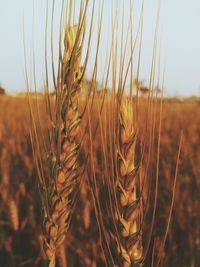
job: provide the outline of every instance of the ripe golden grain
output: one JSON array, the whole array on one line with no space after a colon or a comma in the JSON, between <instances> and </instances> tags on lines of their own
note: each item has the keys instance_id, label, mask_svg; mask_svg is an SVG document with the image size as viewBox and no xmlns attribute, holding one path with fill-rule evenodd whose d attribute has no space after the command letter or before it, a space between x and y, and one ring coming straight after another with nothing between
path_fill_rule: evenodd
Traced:
<instances>
[{"instance_id":1,"label":"ripe golden grain","mask_svg":"<svg viewBox=\"0 0 200 267\"><path fill-rule=\"evenodd\" d=\"M142 246L139 220L142 211L138 200L140 192L139 181L137 181L138 177L138 166L135 166L135 149L136 137L134 125L133 110L133 104L129 98L125 97L124 96L120 104L119 133L118 138L119 142L119 146L117 150L118 156L118 175L117 186L116 190L118 195L118 202L119 212L115 212L116 220L120 226L118 231L119 237L119 245L115 248L117 252L121 257L123 263L122 264L123 267L134 266L136 265L141 267L140 262L142 262ZM118 242L118 237L114 234L113 236L116 241L116 245Z\"/></svg>"},{"instance_id":2,"label":"ripe golden grain","mask_svg":"<svg viewBox=\"0 0 200 267\"><path fill-rule=\"evenodd\" d=\"M80 118L78 110L78 97L77 95L81 85L80 63L82 44L82 36L83 32L78 28L78 25L72 26L68 25L65 33L64 44L65 48L61 68L62 72L58 86L59 89L56 101L60 101L55 105L60 105L60 109L56 110L56 122L51 124L53 126L52 130L54 138L52 147L56 148L49 152L50 166L50 173L55 173L55 177L52 177L49 190L50 197L48 211L46 215L46 219L44 227L45 231L44 241L46 254L49 260L49 264L54 267L55 263L56 253L57 248L63 245L70 221L70 218L74 203L74 198L79 186L78 177L79 179L78 163L78 159L77 157L80 145L77 143L77 139L76 137L79 130ZM58 147L60 147L60 151L58 152Z\"/></svg>"}]
</instances>

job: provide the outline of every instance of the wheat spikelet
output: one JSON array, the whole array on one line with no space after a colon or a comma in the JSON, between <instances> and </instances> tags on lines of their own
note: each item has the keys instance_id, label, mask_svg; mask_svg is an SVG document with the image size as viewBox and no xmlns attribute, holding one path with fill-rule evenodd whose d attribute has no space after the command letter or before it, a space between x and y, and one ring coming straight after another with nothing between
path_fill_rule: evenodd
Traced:
<instances>
[{"instance_id":1,"label":"wheat spikelet","mask_svg":"<svg viewBox=\"0 0 200 267\"><path fill-rule=\"evenodd\" d=\"M18 208L14 200L12 199L10 199L9 204L9 208L10 222L12 226L13 230L18 231L19 227L19 223Z\"/></svg>"}]
</instances>

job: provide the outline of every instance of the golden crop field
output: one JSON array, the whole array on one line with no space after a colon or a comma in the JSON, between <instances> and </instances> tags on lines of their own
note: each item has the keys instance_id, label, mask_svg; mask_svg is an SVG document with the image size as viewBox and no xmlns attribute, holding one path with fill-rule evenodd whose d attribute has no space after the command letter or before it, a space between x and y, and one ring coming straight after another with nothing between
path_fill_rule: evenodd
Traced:
<instances>
[{"instance_id":1,"label":"golden crop field","mask_svg":"<svg viewBox=\"0 0 200 267\"><path fill-rule=\"evenodd\" d=\"M0 194L1 198L0 213L0 258L1 266L46 266L45 261L46 257L42 248L42 210L37 181L37 173L33 158L29 133L29 117L27 103L27 99L22 97L1 96L0 101L0 134L0 159L1 164L0 175ZM172 185L174 178L175 166L180 130L183 129L183 138L174 207L168 235L164 252L163 266L198 266L200 262L200 232L199 224L200 216L199 212L200 174L199 162L200 158L199 148L200 138L199 126L200 122L200 107L199 102L186 100L182 102L167 100L163 102L163 120L161 136L158 204L152 242L159 243L164 234L169 213L169 207L172 190ZM73 214L70 228L67 237L58 257L58 266L66 266L65 257L67 258L68 266L105 266L97 223L92 196L87 179L82 177L83 182ZM98 154L97 160L101 161L100 135L98 131L93 143L94 153ZM102 163L95 162L98 167L96 174L101 180ZM149 258L144 266L150 266ZM87 154L88 147L82 148ZM146 222L147 226L150 218ZM154 248L158 250L159 246Z\"/></svg>"},{"instance_id":2,"label":"golden crop field","mask_svg":"<svg viewBox=\"0 0 200 267\"><path fill-rule=\"evenodd\" d=\"M32 57L29 63L25 39L24 50L26 92L13 95L6 94L1 88L0 101L0 267L80 267L200 267L200 259L200 101L198 97L182 98L168 98L164 96L164 78L161 74L158 33L160 12L158 8L148 87L140 79L144 10L143 1L136 34L133 21L133 4L130 0L127 26L124 19L124 5L118 9L118 4L113 10L111 24L111 38L107 50L105 66L98 67L105 51L101 52L101 31L103 27L103 4L97 7L94 1L78 1L78 9L75 1L63 1L59 21L59 36L57 40L58 58L54 55L54 0L49 22L48 4L46 8L44 64L44 84L42 92L37 92L37 57L34 52L34 43L31 51ZM103 69L102 81L99 81L98 68Z\"/></svg>"}]
</instances>

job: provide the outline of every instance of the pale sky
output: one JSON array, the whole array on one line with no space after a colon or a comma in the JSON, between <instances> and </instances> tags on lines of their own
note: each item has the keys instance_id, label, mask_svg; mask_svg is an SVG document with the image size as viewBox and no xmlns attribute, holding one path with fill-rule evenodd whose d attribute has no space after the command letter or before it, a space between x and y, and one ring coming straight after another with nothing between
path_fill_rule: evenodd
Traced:
<instances>
[{"instance_id":1,"label":"pale sky","mask_svg":"<svg viewBox=\"0 0 200 267\"><path fill-rule=\"evenodd\" d=\"M199 30L200 24L200 0L161 0L160 37L162 38L161 63L161 73L166 61L165 87L167 95L176 95L181 96L200 95L200 34ZM24 12L25 32L27 54L30 54L31 48L33 44L31 40L32 36L33 14L33 0L0 0L0 83L7 91L12 92L20 91L25 89L24 72L23 25L23 14ZM152 50L157 8L158 6L158 0L145 0L144 27L142 53L141 69L140 78L144 80L148 84L152 54ZM44 39L45 17L45 0L34 0L35 19L34 28L34 44L36 59L36 69L37 87L41 88L43 84L44 70ZM105 0L105 9L103 25L102 40L103 52L106 48L105 42L108 32L108 26L110 22L111 4L112 0ZM55 32L58 32L61 0L56 0L55 23ZM134 11L137 17L139 16L139 6L140 0L133 0L136 5ZM103 65L105 55L104 54L101 59ZM125 4L125 16L128 10ZM124 0L127 5L130 0ZM27 65L30 69L30 60ZM56 36L54 41L56 42Z\"/></svg>"}]
</instances>

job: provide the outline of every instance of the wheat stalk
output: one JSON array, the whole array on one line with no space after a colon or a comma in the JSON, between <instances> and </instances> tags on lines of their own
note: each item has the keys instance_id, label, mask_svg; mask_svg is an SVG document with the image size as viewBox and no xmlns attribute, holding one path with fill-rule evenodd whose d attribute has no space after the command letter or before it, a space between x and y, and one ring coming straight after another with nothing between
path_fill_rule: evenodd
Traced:
<instances>
[{"instance_id":1,"label":"wheat stalk","mask_svg":"<svg viewBox=\"0 0 200 267\"><path fill-rule=\"evenodd\" d=\"M49 177L45 177L40 142L38 135L39 131L36 127L32 106L29 100L32 125L31 132L32 145L35 160L39 176L39 184L42 200L42 204L44 212L44 250L49 261L49 267L54 267L56 260L56 252L59 247L63 245L68 230L77 193L79 189L80 181L79 177L80 169L78 165L78 157L80 146L77 136L81 119L78 108L78 96L86 64L81 68L81 55L85 33L85 19L88 0L83 6L83 2L81 5L78 24L76 25L72 24L73 1L70 1L68 13L68 21L66 27L64 39L64 54L61 53L61 43L60 46L60 55L58 67L58 76L56 82L54 70L54 62L52 58L52 66L55 91L55 112L52 112L52 101L48 87L48 77L47 77L46 100L47 107L50 124L48 131L49 141L48 145L44 144L45 151L47 155L47 160ZM60 42L62 30L60 28ZM61 25L62 23L62 15L61 17Z\"/></svg>"},{"instance_id":2,"label":"wheat stalk","mask_svg":"<svg viewBox=\"0 0 200 267\"><path fill-rule=\"evenodd\" d=\"M50 197L49 201L50 209L46 216L45 225L45 243L47 256L51 262L55 262L55 253L57 248L64 243L66 233L68 229L75 196L79 184L78 180L79 176L77 157L80 146L76 139L80 122L80 116L78 110L77 96L80 85L80 79L81 75L80 70L80 64L81 50L80 37L76 40L77 34L81 37L81 33L77 26L72 27L68 27L65 34L65 49L62 64L62 74L60 92L57 97L60 98L60 110L58 111L56 124L53 128L53 146L55 149L49 154L50 170L53 175L52 183L49 190ZM72 52L74 53L72 57Z\"/></svg>"},{"instance_id":3,"label":"wheat stalk","mask_svg":"<svg viewBox=\"0 0 200 267\"><path fill-rule=\"evenodd\" d=\"M134 118L136 112L133 107L132 84L131 82L130 97L127 98L124 91L128 72L131 71L131 81L133 80L132 65L134 47L134 43L131 34L131 47L130 56L127 66L125 66L126 50L128 39L124 42L122 37L119 72L119 81L117 85L117 78L118 74L117 71L118 65L117 56L118 43L117 28L117 23L114 19L113 24L112 33L113 39L111 44L110 53L112 60L112 89L111 96L107 104L108 108L105 121L102 115L99 103L101 103L101 97L97 96L97 108L100 136L100 145L102 152L102 162L96 164L92 132L90 128L89 134L90 138L90 168L88 172L89 179L94 201L96 215L99 227L102 246L104 253L107 266L141 266L143 259L142 234L142 207L141 188L142 182L139 176L140 166L135 164L136 144L136 130ZM98 178L97 168L101 169L101 179ZM129 24L127 31L130 32L131 28ZM130 13L130 25L132 21L132 16ZM117 10L114 18L117 20ZM109 76L109 66L108 68L107 77ZM141 11L141 22L143 14ZM87 114L90 118L92 114ZM91 119L89 125L91 129Z\"/></svg>"}]
</instances>

